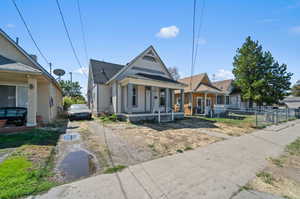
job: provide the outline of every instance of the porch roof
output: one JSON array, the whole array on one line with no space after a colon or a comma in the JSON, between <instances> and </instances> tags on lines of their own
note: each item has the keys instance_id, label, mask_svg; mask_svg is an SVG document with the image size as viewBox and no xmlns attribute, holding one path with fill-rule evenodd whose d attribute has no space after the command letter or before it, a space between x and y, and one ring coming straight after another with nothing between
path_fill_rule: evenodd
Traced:
<instances>
[{"instance_id":1,"label":"porch roof","mask_svg":"<svg viewBox=\"0 0 300 199\"><path fill-rule=\"evenodd\" d=\"M0 73L1 71L10 72L24 73L33 74L42 74L42 72L36 69L33 69L32 67L19 63L12 63L10 64L0 65Z\"/></svg>"},{"instance_id":2,"label":"porch roof","mask_svg":"<svg viewBox=\"0 0 300 199\"><path fill-rule=\"evenodd\" d=\"M130 83L135 84L149 86L153 86L165 88L180 89L182 89L188 85L186 85L184 84L172 79L165 77L157 75L154 75L142 73L139 73L135 74L126 76L122 81L121 79L121 84L125 85L126 84Z\"/></svg>"}]
</instances>

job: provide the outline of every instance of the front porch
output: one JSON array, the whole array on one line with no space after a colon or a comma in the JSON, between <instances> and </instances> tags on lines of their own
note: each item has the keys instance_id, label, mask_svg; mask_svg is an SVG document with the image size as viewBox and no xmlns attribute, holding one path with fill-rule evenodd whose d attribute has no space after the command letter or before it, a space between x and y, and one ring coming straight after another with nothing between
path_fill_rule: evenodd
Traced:
<instances>
[{"instance_id":1,"label":"front porch","mask_svg":"<svg viewBox=\"0 0 300 199\"><path fill-rule=\"evenodd\" d=\"M117 115L121 118L131 121L153 120L162 121L167 121L176 119L183 118L184 114L183 105L183 101L182 99L180 104L176 104L175 99L175 90L178 90L181 94L181 98L183 99L184 95L183 96L184 90L183 92L184 85L181 84L175 81L158 81L146 79L132 78L126 78L118 84L117 95L116 104L118 105L117 110ZM113 88L113 97L114 95L114 86ZM175 108L175 106L179 106L179 108Z\"/></svg>"},{"instance_id":2,"label":"front porch","mask_svg":"<svg viewBox=\"0 0 300 199\"><path fill-rule=\"evenodd\" d=\"M49 106L49 94L48 89L49 85L42 76L40 71L33 69L33 70L24 72L20 71L0 70L0 107L22 107L27 109L26 121L25 125L28 127L32 127L37 125L37 118L42 118L47 121L50 113L48 108ZM12 116L11 114L18 115L18 112L14 113L12 109L10 114L6 113L5 117ZM11 124L6 126L12 128L15 126ZM3 117L5 113L2 113L2 117Z\"/></svg>"}]
</instances>

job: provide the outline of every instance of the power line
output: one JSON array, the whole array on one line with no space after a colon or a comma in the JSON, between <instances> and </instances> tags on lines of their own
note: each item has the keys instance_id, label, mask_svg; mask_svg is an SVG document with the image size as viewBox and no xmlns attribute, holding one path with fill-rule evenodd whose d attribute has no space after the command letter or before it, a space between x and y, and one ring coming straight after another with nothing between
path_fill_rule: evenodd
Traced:
<instances>
[{"instance_id":1,"label":"power line","mask_svg":"<svg viewBox=\"0 0 300 199\"><path fill-rule=\"evenodd\" d=\"M38 51L41 56L48 65L49 63L49 62L45 55L42 52L34 38L24 18L22 14L15 1L16 0L11 0L19 15L23 23L24 24L27 31L30 37Z\"/></svg>"},{"instance_id":2,"label":"power line","mask_svg":"<svg viewBox=\"0 0 300 199\"><path fill-rule=\"evenodd\" d=\"M63 23L64 29L66 34L74 55L77 62L77 63L81 69L84 75L88 78L88 76L85 72L78 57L72 41L67 27L63 14L59 1L60 0L56 0L56 2L61 18Z\"/></svg>"},{"instance_id":3,"label":"power line","mask_svg":"<svg viewBox=\"0 0 300 199\"><path fill-rule=\"evenodd\" d=\"M199 46L200 34L202 29L203 23L204 14L205 6L205 0L203 0L203 4L201 9L200 20L198 30L196 45L195 55L194 59L194 63L193 65L194 67L197 61L198 50Z\"/></svg>"},{"instance_id":4,"label":"power line","mask_svg":"<svg viewBox=\"0 0 300 199\"><path fill-rule=\"evenodd\" d=\"M84 29L82 14L80 6L80 4L79 0L77 0L77 5L79 14L81 29L83 42L84 44L84 49L87 62L88 63L89 58L87 49L86 36Z\"/></svg>"},{"instance_id":5,"label":"power line","mask_svg":"<svg viewBox=\"0 0 300 199\"><path fill-rule=\"evenodd\" d=\"M190 89L192 89L192 78L194 70L194 65L193 67L194 62L194 58L195 42L195 20L196 10L196 6L197 0L194 0L193 9L193 24L192 29L193 33L192 44L192 53L191 68L191 72L190 85Z\"/></svg>"}]
</instances>

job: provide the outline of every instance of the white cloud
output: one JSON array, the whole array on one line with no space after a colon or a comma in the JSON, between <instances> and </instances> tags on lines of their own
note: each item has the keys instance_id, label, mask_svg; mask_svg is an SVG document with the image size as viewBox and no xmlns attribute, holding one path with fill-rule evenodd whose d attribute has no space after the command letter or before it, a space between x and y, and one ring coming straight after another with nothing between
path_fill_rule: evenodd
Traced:
<instances>
[{"instance_id":1,"label":"white cloud","mask_svg":"<svg viewBox=\"0 0 300 199\"><path fill-rule=\"evenodd\" d=\"M159 32L155 35L158 37L163 38L172 38L176 37L179 33L180 32L179 28L174 25L173 26L165 27L161 28Z\"/></svg>"},{"instance_id":2,"label":"white cloud","mask_svg":"<svg viewBox=\"0 0 300 199\"><path fill-rule=\"evenodd\" d=\"M88 74L89 69L87 68L89 67L82 67L84 68L80 68L72 72L74 72L75 73L82 74L86 73L84 74Z\"/></svg>"},{"instance_id":3,"label":"white cloud","mask_svg":"<svg viewBox=\"0 0 300 199\"><path fill-rule=\"evenodd\" d=\"M293 26L295 27L291 27L289 31L290 31L290 33L296 34L300 34L300 26Z\"/></svg>"},{"instance_id":4,"label":"white cloud","mask_svg":"<svg viewBox=\"0 0 300 199\"><path fill-rule=\"evenodd\" d=\"M198 43L198 45L203 45L207 44L207 40L203 38L199 38Z\"/></svg>"},{"instance_id":5,"label":"white cloud","mask_svg":"<svg viewBox=\"0 0 300 199\"><path fill-rule=\"evenodd\" d=\"M215 73L215 77L214 77L216 81L229 79L233 79L234 77L231 71L229 70L222 69L218 69L216 75Z\"/></svg>"},{"instance_id":6,"label":"white cloud","mask_svg":"<svg viewBox=\"0 0 300 199\"><path fill-rule=\"evenodd\" d=\"M17 27L13 24L6 24L6 28L14 28Z\"/></svg>"}]
</instances>

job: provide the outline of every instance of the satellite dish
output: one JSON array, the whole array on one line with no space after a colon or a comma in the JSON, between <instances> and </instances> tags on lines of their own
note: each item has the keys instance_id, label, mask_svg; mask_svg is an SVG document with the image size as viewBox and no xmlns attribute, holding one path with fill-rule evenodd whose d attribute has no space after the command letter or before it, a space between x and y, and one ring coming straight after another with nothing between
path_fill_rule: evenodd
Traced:
<instances>
[{"instance_id":1,"label":"satellite dish","mask_svg":"<svg viewBox=\"0 0 300 199\"><path fill-rule=\"evenodd\" d=\"M61 76L65 75L65 71L62 69L55 69L53 72L53 73L60 78L58 78L60 81L61 77Z\"/></svg>"}]
</instances>

